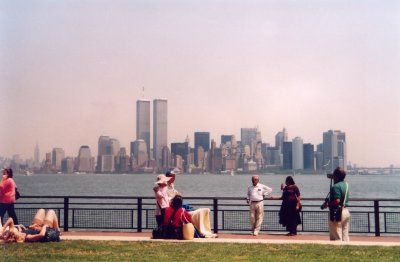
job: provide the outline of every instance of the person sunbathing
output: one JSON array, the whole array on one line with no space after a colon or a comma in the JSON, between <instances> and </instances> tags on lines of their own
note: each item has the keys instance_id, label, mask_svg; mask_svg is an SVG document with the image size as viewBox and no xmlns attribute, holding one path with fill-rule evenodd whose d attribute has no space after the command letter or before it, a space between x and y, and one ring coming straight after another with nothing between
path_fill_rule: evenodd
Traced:
<instances>
[{"instance_id":1,"label":"person sunbathing","mask_svg":"<svg viewBox=\"0 0 400 262\"><path fill-rule=\"evenodd\" d=\"M7 243L14 242L20 243L27 242L42 242L59 241L60 231L58 221L58 219L54 210L49 210L46 214L44 209L39 209L36 214L32 221L32 224L26 228L25 226L15 225L13 219L9 218L3 227L0 237L3 241Z\"/></svg>"}]
</instances>

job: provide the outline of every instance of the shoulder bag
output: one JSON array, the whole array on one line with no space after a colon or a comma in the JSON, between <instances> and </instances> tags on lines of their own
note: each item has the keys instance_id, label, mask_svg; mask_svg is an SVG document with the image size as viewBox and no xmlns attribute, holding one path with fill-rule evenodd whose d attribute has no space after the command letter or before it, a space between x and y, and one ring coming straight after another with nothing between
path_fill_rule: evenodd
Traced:
<instances>
[{"instance_id":1,"label":"shoulder bag","mask_svg":"<svg viewBox=\"0 0 400 262\"><path fill-rule=\"evenodd\" d=\"M17 188L16 186L15 191L15 199L17 200L21 197L20 193Z\"/></svg>"}]
</instances>

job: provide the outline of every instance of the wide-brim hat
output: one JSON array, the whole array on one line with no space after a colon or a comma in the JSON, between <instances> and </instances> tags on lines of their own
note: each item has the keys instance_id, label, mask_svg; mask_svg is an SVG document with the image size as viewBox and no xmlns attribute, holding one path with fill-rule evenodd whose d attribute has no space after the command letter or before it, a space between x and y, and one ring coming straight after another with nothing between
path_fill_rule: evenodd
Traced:
<instances>
[{"instance_id":1,"label":"wide-brim hat","mask_svg":"<svg viewBox=\"0 0 400 262\"><path fill-rule=\"evenodd\" d=\"M155 184L167 184L167 182L169 182L171 178L169 177L164 176L166 175L161 174L157 176L157 182L156 180Z\"/></svg>"}]
</instances>

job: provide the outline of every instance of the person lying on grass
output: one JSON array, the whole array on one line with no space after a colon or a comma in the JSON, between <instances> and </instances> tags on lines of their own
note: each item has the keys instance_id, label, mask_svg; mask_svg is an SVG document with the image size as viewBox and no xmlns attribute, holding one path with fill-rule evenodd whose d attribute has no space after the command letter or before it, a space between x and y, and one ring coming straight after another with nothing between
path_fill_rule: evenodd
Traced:
<instances>
[{"instance_id":1,"label":"person lying on grass","mask_svg":"<svg viewBox=\"0 0 400 262\"><path fill-rule=\"evenodd\" d=\"M36 214L33 220L31 225L27 228L21 225L14 225L14 222L12 218L9 218L6 223L5 223L1 232L0 239L1 240L6 243L10 243L15 242L19 243L28 242L41 242L60 241L60 231L58 221L56 214L54 210L49 210L46 215L44 209L39 209Z\"/></svg>"}]
</instances>

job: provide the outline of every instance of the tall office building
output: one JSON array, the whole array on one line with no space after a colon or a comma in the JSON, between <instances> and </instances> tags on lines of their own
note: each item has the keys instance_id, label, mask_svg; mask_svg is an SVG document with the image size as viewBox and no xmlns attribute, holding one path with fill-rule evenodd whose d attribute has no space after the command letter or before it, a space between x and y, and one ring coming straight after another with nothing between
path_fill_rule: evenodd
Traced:
<instances>
[{"instance_id":1,"label":"tall office building","mask_svg":"<svg viewBox=\"0 0 400 262\"><path fill-rule=\"evenodd\" d=\"M93 172L94 170L94 159L91 154L91 151L89 147L90 146L84 145L80 147L77 160L77 171L80 172Z\"/></svg>"},{"instance_id":2,"label":"tall office building","mask_svg":"<svg viewBox=\"0 0 400 262\"><path fill-rule=\"evenodd\" d=\"M40 153L38 144L37 142L35 147L34 154L34 167L38 169L39 167L40 169Z\"/></svg>"},{"instance_id":3,"label":"tall office building","mask_svg":"<svg viewBox=\"0 0 400 262\"><path fill-rule=\"evenodd\" d=\"M251 146L253 140L257 140L257 128L241 128L241 142L243 146L247 145Z\"/></svg>"},{"instance_id":4,"label":"tall office building","mask_svg":"<svg viewBox=\"0 0 400 262\"><path fill-rule=\"evenodd\" d=\"M147 148L146 142L144 140L140 139L139 139L132 142L131 143L130 152L131 158L133 155L134 160L133 167L137 168L140 167L145 167L148 159Z\"/></svg>"},{"instance_id":5,"label":"tall office building","mask_svg":"<svg viewBox=\"0 0 400 262\"><path fill-rule=\"evenodd\" d=\"M147 155L150 156L150 101L141 99L136 101L136 140L143 140L146 144L147 151Z\"/></svg>"},{"instance_id":6,"label":"tall office building","mask_svg":"<svg viewBox=\"0 0 400 262\"><path fill-rule=\"evenodd\" d=\"M61 171L61 163L64 158L65 158L65 154L63 149L61 148L54 148L52 152L52 167L54 171Z\"/></svg>"},{"instance_id":7,"label":"tall office building","mask_svg":"<svg viewBox=\"0 0 400 262\"><path fill-rule=\"evenodd\" d=\"M347 166L346 160L347 156L346 147L346 142L345 133L338 130L330 130L323 133L323 170L329 172L333 171L337 166L341 166L345 171Z\"/></svg>"},{"instance_id":8,"label":"tall office building","mask_svg":"<svg viewBox=\"0 0 400 262\"><path fill-rule=\"evenodd\" d=\"M314 145L309 143L305 144L303 144L304 165L304 169L307 170L314 171L315 169Z\"/></svg>"},{"instance_id":9,"label":"tall office building","mask_svg":"<svg viewBox=\"0 0 400 262\"><path fill-rule=\"evenodd\" d=\"M277 133L275 137L275 147L277 147L282 151L283 142L287 142L288 140L288 134L285 127L284 129L283 127L283 130Z\"/></svg>"},{"instance_id":10,"label":"tall office building","mask_svg":"<svg viewBox=\"0 0 400 262\"><path fill-rule=\"evenodd\" d=\"M290 170L293 169L292 147L292 142L283 142L282 147L282 154L283 158L282 163L282 169L286 170Z\"/></svg>"},{"instance_id":11,"label":"tall office building","mask_svg":"<svg viewBox=\"0 0 400 262\"><path fill-rule=\"evenodd\" d=\"M155 99L153 102L153 147L154 159L156 162L158 168L161 167L162 154L161 153L164 146L168 146L168 142L167 140L168 134L167 103L167 99Z\"/></svg>"},{"instance_id":12,"label":"tall office building","mask_svg":"<svg viewBox=\"0 0 400 262\"><path fill-rule=\"evenodd\" d=\"M162 169L165 170L169 170L171 167L171 162L172 164L171 157L171 153L168 147L166 146L164 146L162 150Z\"/></svg>"},{"instance_id":13,"label":"tall office building","mask_svg":"<svg viewBox=\"0 0 400 262\"><path fill-rule=\"evenodd\" d=\"M250 147L250 157L253 157L255 153L257 142L261 141L261 135L257 130L257 128L241 128L241 142L243 147L247 145Z\"/></svg>"},{"instance_id":14,"label":"tall office building","mask_svg":"<svg viewBox=\"0 0 400 262\"><path fill-rule=\"evenodd\" d=\"M171 143L171 153L174 157L178 155L179 155L182 157L183 163L183 168L186 170L190 163L189 159L188 159L190 151L188 142L183 142L181 143Z\"/></svg>"},{"instance_id":15,"label":"tall office building","mask_svg":"<svg viewBox=\"0 0 400 262\"><path fill-rule=\"evenodd\" d=\"M117 139L111 138L107 136L100 136L98 142L98 151L97 168L97 172L107 173L108 172L115 172L115 158L120 150L120 143Z\"/></svg>"},{"instance_id":16,"label":"tall office building","mask_svg":"<svg viewBox=\"0 0 400 262\"><path fill-rule=\"evenodd\" d=\"M62 158L61 165L61 171L64 173L73 173L74 169L74 161L72 157L67 157L63 159Z\"/></svg>"},{"instance_id":17,"label":"tall office building","mask_svg":"<svg viewBox=\"0 0 400 262\"><path fill-rule=\"evenodd\" d=\"M304 164L303 145L303 139L299 137L295 137L292 141L292 169L295 170L303 170L304 168Z\"/></svg>"},{"instance_id":18,"label":"tall office building","mask_svg":"<svg viewBox=\"0 0 400 262\"><path fill-rule=\"evenodd\" d=\"M229 142L232 143L232 142L234 135L221 135L221 144L223 145Z\"/></svg>"},{"instance_id":19,"label":"tall office building","mask_svg":"<svg viewBox=\"0 0 400 262\"><path fill-rule=\"evenodd\" d=\"M210 143L210 133L208 132L195 132L194 135L194 162L195 166L199 166L203 163L199 164L199 158L197 149L200 147L202 147L204 152L208 152L209 151Z\"/></svg>"}]
</instances>

